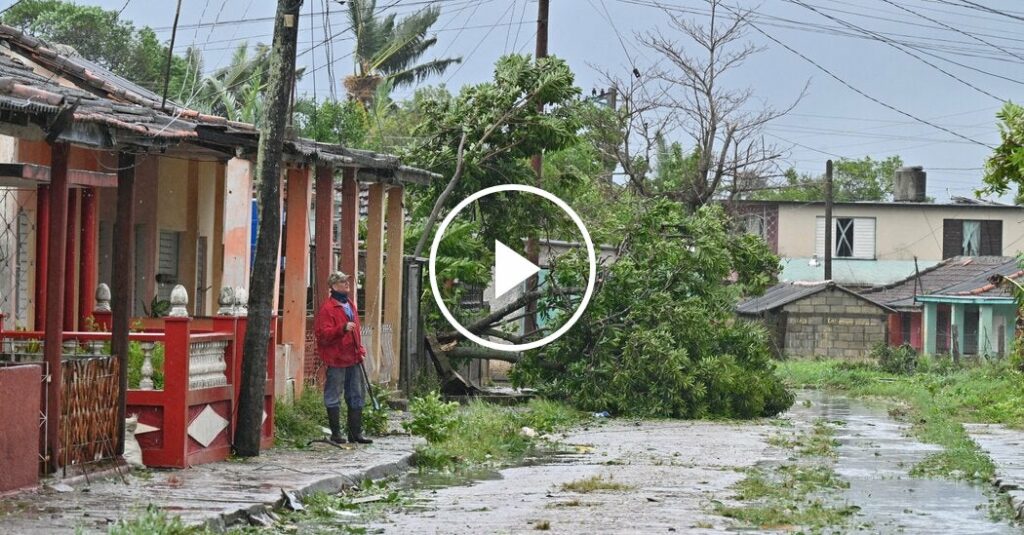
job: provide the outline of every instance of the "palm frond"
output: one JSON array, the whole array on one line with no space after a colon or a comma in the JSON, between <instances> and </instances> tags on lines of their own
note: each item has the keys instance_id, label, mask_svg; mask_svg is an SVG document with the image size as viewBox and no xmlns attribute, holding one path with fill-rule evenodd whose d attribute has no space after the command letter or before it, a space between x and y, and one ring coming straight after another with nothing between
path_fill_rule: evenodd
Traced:
<instances>
[{"instance_id":1,"label":"palm frond","mask_svg":"<svg viewBox=\"0 0 1024 535\"><path fill-rule=\"evenodd\" d=\"M454 64L461 63L462 58L454 58L450 59L438 59L401 71L388 75L387 79L392 82L392 86L396 88L421 82L430 76L443 74L447 68Z\"/></svg>"}]
</instances>

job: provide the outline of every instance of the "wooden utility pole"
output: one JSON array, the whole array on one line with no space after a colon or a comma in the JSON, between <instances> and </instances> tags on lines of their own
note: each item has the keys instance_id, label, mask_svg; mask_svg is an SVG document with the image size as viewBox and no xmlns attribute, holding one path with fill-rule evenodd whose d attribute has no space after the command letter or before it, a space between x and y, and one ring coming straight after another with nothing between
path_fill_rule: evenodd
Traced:
<instances>
[{"instance_id":1,"label":"wooden utility pole","mask_svg":"<svg viewBox=\"0 0 1024 535\"><path fill-rule=\"evenodd\" d=\"M266 382L268 351L270 344L270 324L273 313L275 279L278 275L277 260L280 242L281 177L282 155L289 112L290 95L295 66L299 16L302 0L278 0L270 62L270 74L266 94L267 101L261 122L256 174L260 183L260 216L254 263L250 278L250 293L248 326L244 342L240 395L234 445L236 454L242 456L255 456L259 453Z\"/></svg>"},{"instance_id":2,"label":"wooden utility pole","mask_svg":"<svg viewBox=\"0 0 1024 535\"><path fill-rule=\"evenodd\" d=\"M824 280L828 281L832 279L832 232L833 228L832 219L833 197L833 164L832 160L827 160L826 165L826 171L824 187L825 204L824 241Z\"/></svg>"},{"instance_id":3,"label":"wooden utility pole","mask_svg":"<svg viewBox=\"0 0 1024 535\"><path fill-rule=\"evenodd\" d=\"M536 46L535 57L537 61L548 56L548 24L549 0L538 0L538 12ZM532 301L527 304L526 309L524 334L529 334L537 330L536 313L536 301ZM536 236L529 236L527 242L527 259L534 264L539 264L539 244ZM543 155L539 153L534 155L531 162L536 178L536 186L541 188L542 178ZM538 282L537 274L527 278L527 293L537 290ZM543 112L543 104L538 103L537 112Z\"/></svg>"},{"instance_id":4,"label":"wooden utility pole","mask_svg":"<svg viewBox=\"0 0 1024 535\"><path fill-rule=\"evenodd\" d=\"M126 407L124 402L128 386L127 375L128 368L129 336L135 280L134 270L136 253L135 248L135 182L136 156L131 148L125 147L118 154L116 214L114 225L114 242L118 245L113 249L112 297L111 353L118 359L119 373L118 381L121 401L118 405L118 436L117 453L124 454L124 419Z\"/></svg>"}]
</instances>

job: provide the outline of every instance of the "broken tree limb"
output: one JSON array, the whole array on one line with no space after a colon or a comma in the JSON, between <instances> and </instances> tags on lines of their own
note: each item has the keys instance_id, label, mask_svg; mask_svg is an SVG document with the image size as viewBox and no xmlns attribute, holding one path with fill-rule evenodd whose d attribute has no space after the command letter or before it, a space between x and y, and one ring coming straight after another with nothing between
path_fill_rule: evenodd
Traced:
<instances>
[{"instance_id":1,"label":"broken tree limb","mask_svg":"<svg viewBox=\"0 0 1024 535\"><path fill-rule=\"evenodd\" d=\"M465 347L456 347L446 352L447 356L452 358L471 359L497 360L512 363L519 363L522 359L522 354L517 352L509 352L499 351L477 346L467 346Z\"/></svg>"},{"instance_id":2,"label":"broken tree limb","mask_svg":"<svg viewBox=\"0 0 1024 535\"><path fill-rule=\"evenodd\" d=\"M441 393L448 395L471 395L479 392L479 388L473 385L459 374L452 365L446 351L443 350L436 337L432 335L427 335L426 349L432 358L441 383Z\"/></svg>"},{"instance_id":3,"label":"broken tree limb","mask_svg":"<svg viewBox=\"0 0 1024 535\"><path fill-rule=\"evenodd\" d=\"M527 293L501 308L466 326L466 330L474 334L480 334L513 312L525 306L527 302L535 301L546 295L562 295L583 293L581 288L562 288L553 291L537 290ZM444 343L464 338L462 334L456 331L437 334L437 341Z\"/></svg>"}]
</instances>

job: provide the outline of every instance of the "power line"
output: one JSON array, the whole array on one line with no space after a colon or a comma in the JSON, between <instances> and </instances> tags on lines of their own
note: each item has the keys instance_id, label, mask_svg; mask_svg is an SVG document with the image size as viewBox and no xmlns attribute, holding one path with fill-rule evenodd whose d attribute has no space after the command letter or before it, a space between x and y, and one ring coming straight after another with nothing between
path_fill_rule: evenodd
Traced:
<instances>
[{"instance_id":1,"label":"power line","mask_svg":"<svg viewBox=\"0 0 1024 535\"><path fill-rule=\"evenodd\" d=\"M906 12L917 16L941 26L947 29L961 34L967 37L987 45L1006 54L1011 55L1024 61L1024 57L991 42L940 21L931 18L914 11L890 0L881 0L894 7Z\"/></svg>"},{"instance_id":2,"label":"power line","mask_svg":"<svg viewBox=\"0 0 1024 535\"><path fill-rule=\"evenodd\" d=\"M958 82L978 92L1001 102L1005 102L1005 99L1001 98L954 74L928 61L887 39L882 37L876 33L828 14L814 7L807 4L801 0L787 0L791 3L801 6L833 21L870 36L874 39L902 52L935 69Z\"/></svg>"},{"instance_id":3,"label":"power line","mask_svg":"<svg viewBox=\"0 0 1024 535\"><path fill-rule=\"evenodd\" d=\"M952 135L956 137L975 144L994 149L994 147L960 134L954 131L918 117L902 110L866 93L838 76L812 59L779 40L763 30L756 24L749 20L747 22L755 31L809 63L846 87L865 98L894 112ZM730 7L722 5L735 16L739 16Z\"/></svg>"}]
</instances>

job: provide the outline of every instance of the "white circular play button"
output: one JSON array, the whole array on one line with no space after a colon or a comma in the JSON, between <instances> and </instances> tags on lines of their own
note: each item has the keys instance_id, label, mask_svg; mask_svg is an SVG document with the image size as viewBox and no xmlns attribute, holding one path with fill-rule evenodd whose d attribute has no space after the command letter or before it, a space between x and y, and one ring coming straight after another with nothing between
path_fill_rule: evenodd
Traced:
<instances>
[{"instance_id":1,"label":"white circular play button","mask_svg":"<svg viewBox=\"0 0 1024 535\"><path fill-rule=\"evenodd\" d=\"M443 316L459 333L476 343L495 350L513 352L538 348L555 340L564 334L578 321L592 297L596 276L596 260L595 249L590 236L581 219L569 205L555 195L536 187L516 184L506 184L487 188L479 191L463 200L447 215L438 228L431 246L429 260L429 276L433 296ZM436 275L436 257L441 240L448 227L459 213L473 202L485 196L506 191L516 191L536 195L553 202L568 215L580 231L587 250L589 270L585 292L575 312L558 330L539 340L522 344L503 343L483 338L469 331L456 320L442 299ZM495 298L504 295L530 277L539 272L541 268L520 255L497 239L494 245L495 255L494 276Z\"/></svg>"}]
</instances>

